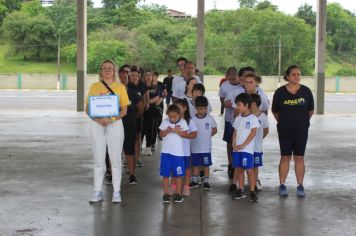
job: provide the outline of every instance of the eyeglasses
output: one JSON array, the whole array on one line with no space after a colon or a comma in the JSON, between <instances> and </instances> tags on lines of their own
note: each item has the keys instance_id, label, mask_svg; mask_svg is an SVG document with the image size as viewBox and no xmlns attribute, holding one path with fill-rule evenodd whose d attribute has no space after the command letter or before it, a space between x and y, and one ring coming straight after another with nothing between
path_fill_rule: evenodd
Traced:
<instances>
[{"instance_id":1,"label":"eyeglasses","mask_svg":"<svg viewBox=\"0 0 356 236\"><path fill-rule=\"evenodd\" d=\"M115 69L111 67L101 67L101 70L106 71L112 71Z\"/></svg>"}]
</instances>

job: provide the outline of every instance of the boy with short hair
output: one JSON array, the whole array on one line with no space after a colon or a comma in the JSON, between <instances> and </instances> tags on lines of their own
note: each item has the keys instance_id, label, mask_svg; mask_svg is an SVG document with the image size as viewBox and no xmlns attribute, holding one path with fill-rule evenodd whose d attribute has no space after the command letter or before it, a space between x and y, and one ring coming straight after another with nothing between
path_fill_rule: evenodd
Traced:
<instances>
[{"instance_id":1,"label":"boy with short hair","mask_svg":"<svg viewBox=\"0 0 356 236\"><path fill-rule=\"evenodd\" d=\"M215 120L212 116L208 114L208 100L205 96L200 96L195 99L195 103L196 113L192 118L197 127L198 132L196 138L191 140L191 154L193 170L193 174L192 181L190 185L191 188L198 187L198 178L200 167L204 167L204 183L203 185L204 189L208 190L210 189L209 178L209 168L212 164L211 155L211 148L212 144L211 137L217 133L217 124Z\"/></svg>"},{"instance_id":2,"label":"boy with short hair","mask_svg":"<svg viewBox=\"0 0 356 236\"><path fill-rule=\"evenodd\" d=\"M233 168L235 168L234 175L234 179L236 184L238 188L236 192L233 196L233 199L239 199L245 197L243 193L244 185L244 171L246 170L248 176L250 192L250 201L257 202L258 198L256 191L255 193L256 180L253 168L254 168L254 159L253 155L254 153L255 137L257 132L257 128L260 126L258 120L256 116L250 112L251 104L251 98L249 94L242 93L236 97L235 102L237 104L237 108L239 112L239 116L235 118L233 125L234 130L232 139L233 153Z\"/></svg>"},{"instance_id":3,"label":"boy with short hair","mask_svg":"<svg viewBox=\"0 0 356 236\"><path fill-rule=\"evenodd\" d=\"M258 168L262 166L263 166L263 150L262 148L263 144L263 140L267 135L269 131L269 125L268 118L265 113L260 110L261 101L261 97L257 94L251 94L252 103L251 106L251 111L258 119L260 125L257 130L255 141L254 154L254 171L256 179L256 192L260 191L262 190L261 185L261 183L258 177Z\"/></svg>"},{"instance_id":4,"label":"boy with short hair","mask_svg":"<svg viewBox=\"0 0 356 236\"><path fill-rule=\"evenodd\" d=\"M200 96L204 96L205 92L205 88L203 84L198 83L194 85L192 91L192 98L190 99L186 99L188 100L190 116L193 117L195 116L196 112L195 99ZM208 100L208 113L209 115L212 111L212 108Z\"/></svg>"}]
</instances>

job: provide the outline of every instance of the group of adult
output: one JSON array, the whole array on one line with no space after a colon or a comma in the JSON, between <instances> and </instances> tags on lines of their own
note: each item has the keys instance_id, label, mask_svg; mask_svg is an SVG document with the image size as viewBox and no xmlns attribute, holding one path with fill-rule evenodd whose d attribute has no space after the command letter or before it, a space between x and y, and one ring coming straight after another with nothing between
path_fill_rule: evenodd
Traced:
<instances>
[{"instance_id":1,"label":"group of adult","mask_svg":"<svg viewBox=\"0 0 356 236\"><path fill-rule=\"evenodd\" d=\"M137 66L124 65L118 69L113 61L107 60L101 63L99 70L99 81L91 85L87 96L97 96L118 95L120 112L118 116L97 118L91 117L91 134L94 162L94 191L90 203L104 200L102 189L103 181L105 175L112 181L113 189L112 202L116 203L121 202L122 155L126 158L129 174L129 184L138 184L135 174L135 166L142 166L141 153L141 146L144 136L146 140L146 148L143 149L142 154L151 155L155 148L158 127L162 119L164 107L163 99L166 98L166 104L170 104L171 100L193 96L193 87L197 84L201 84L199 91L204 94L205 89L196 73L195 64L183 57L176 60L180 75L174 76L170 70L163 83L158 81L158 74L150 70L143 70ZM300 69L296 66L290 66L287 70L284 78L287 84L277 89L274 95L272 105L272 112L277 121L277 127L280 145L281 157L279 168L280 182L280 194L284 196L288 195L285 183L288 174L291 158L294 157L296 175L298 184L302 187L305 169L304 160L305 149L308 135L309 121L314 109L313 95L307 87L300 84ZM220 95L225 109L225 122L224 139L227 143L227 151L229 164L231 164L231 142L228 135L232 128L229 124L234 116L233 104L226 98L235 96L233 90L239 85L244 87L247 93L258 93L263 99L269 102L262 89L258 86L261 81L243 81L243 74L254 69L248 66L239 70L232 67L226 73L226 80L220 87L225 87L230 91ZM268 112L268 104L264 103L261 111ZM87 114L89 115L88 97L86 101ZM227 172L231 173L231 165Z\"/></svg>"}]
</instances>

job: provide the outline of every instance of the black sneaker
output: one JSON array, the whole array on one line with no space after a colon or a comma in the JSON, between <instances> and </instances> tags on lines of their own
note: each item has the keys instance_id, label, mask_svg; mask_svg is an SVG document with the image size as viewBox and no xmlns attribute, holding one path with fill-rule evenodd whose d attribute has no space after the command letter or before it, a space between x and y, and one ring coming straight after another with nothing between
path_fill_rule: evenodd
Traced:
<instances>
[{"instance_id":1,"label":"black sneaker","mask_svg":"<svg viewBox=\"0 0 356 236\"><path fill-rule=\"evenodd\" d=\"M136 177L133 175L132 174L129 178L129 183L130 185L134 185L138 184Z\"/></svg>"},{"instance_id":2,"label":"black sneaker","mask_svg":"<svg viewBox=\"0 0 356 236\"><path fill-rule=\"evenodd\" d=\"M112 185L112 175L110 173L106 173L108 174L105 174L104 178L105 180L107 185Z\"/></svg>"},{"instance_id":3,"label":"black sneaker","mask_svg":"<svg viewBox=\"0 0 356 236\"><path fill-rule=\"evenodd\" d=\"M252 191L251 193L250 191L250 201L253 202L258 202L258 196L256 192Z\"/></svg>"},{"instance_id":4,"label":"black sneaker","mask_svg":"<svg viewBox=\"0 0 356 236\"><path fill-rule=\"evenodd\" d=\"M195 188L199 187L199 184L196 182L191 182L189 185L190 188Z\"/></svg>"},{"instance_id":5,"label":"black sneaker","mask_svg":"<svg viewBox=\"0 0 356 236\"><path fill-rule=\"evenodd\" d=\"M257 193L261 191L260 188L259 190L257 186L255 186L255 192Z\"/></svg>"},{"instance_id":6,"label":"black sneaker","mask_svg":"<svg viewBox=\"0 0 356 236\"><path fill-rule=\"evenodd\" d=\"M173 201L177 203L180 203L184 201L184 199L181 194L174 194L173 197Z\"/></svg>"},{"instance_id":7,"label":"black sneaker","mask_svg":"<svg viewBox=\"0 0 356 236\"><path fill-rule=\"evenodd\" d=\"M211 188L209 183L207 182L205 182L203 186L205 190L210 190L210 188Z\"/></svg>"},{"instance_id":8,"label":"black sneaker","mask_svg":"<svg viewBox=\"0 0 356 236\"><path fill-rule=\"evenodd\" d=\"M229 188L229 189L228 193L234 195L236 193L237 189L237 188L236 184L231 184Z\"/></svg>"},{"instance_id":9,"label":"black sneaker","mask_svg":"<svg viewBox=\"0 0 356 236\"><path fill-rule=\"evenodd\" d=\"M169 203L170 202L170 198L169 194L164 194L162 200L163 198L162 202L163 200L163 203Z\"/></svg>"},{"instance_id":10,"label":"black sneaker","mask_svg":"<svg viewBox=\"0 0 356 236\"><path fill-rule=\"evenodd\" d=\"M235 193L232 197L233 199L237 200L243 198L247 197L245 196L247 195L243 193L241 189L237 189Z\"/></svg>"}]
</instances>

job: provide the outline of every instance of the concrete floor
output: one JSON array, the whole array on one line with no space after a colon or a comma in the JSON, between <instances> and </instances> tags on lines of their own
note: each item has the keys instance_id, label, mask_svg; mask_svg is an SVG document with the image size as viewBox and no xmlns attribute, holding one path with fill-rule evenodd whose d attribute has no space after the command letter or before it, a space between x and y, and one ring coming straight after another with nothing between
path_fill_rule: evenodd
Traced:
<instances>
[{"instance_id":1,"label":"concrete floor","mask_svg":"<svg viewBox=\"0 0 356 236\"><path fill-rule=\"evenodd\" d=\"M143 168L137 169L138 186L128 186L128 177L124 175L122 188L123 202L117 206L108 201L101 204L89 205L88 200L92 190L92 156L88 133L88 120L84 114L75 112L60 99L68 100L67 96L60 93L45 97L45 102L32 104L29 96L16 96L4 99L7 93L0 93L0 235L62 235L66 236L77 235L153 235L195 235L356 235L356 186L354 182L356 178L356 147L355 143L356 115L347 113L356 112L351 106L340 110L342 114L330 114L313 117L307 150L305 186L307 195L306 199L298 199L295 195L296 180L292 171L287 180L290 193L288 198L282 199L277 196L279 151L274 120L270 117L271 127L270 134L265 141L265 165L261 170L263 190L259 196L260 200L257 204L248 202L245 198L234 202L227 193L229 182L226 175L225 145L221 140L223 129L223 118L216 115L216 105L214 115L219 124L218 133L213 142L213 165L211 171L211 182L212 188L209 192L199 189L194 189L191 196L181 204L162 205L161 200L162 192L158 173L159 161L159 151L153 157L144 157L145 164ZM106 198L110 200L112 190L111 186L105 186ZM38 99L38 95L34 95L34 99Z\"/></svg>"}]
</instances>

